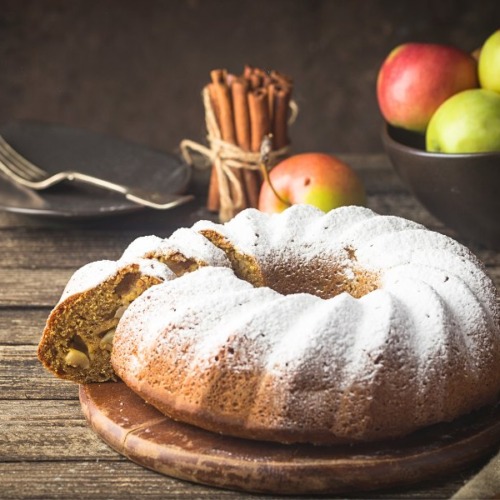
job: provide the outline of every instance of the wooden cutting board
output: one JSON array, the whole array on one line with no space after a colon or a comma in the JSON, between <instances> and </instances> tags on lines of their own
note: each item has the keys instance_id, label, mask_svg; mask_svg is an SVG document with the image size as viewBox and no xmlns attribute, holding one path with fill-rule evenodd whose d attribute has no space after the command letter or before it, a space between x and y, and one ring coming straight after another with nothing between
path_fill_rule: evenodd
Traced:
<instances>
[{"instance_id":1,"label":"wooden cutting board","mask_svg":"<svg viewBox=\"0 0 500 500\"><path fill-rule=\"evenodd\" d=\"M103 440L120 453L141 465L172 477L217 487L252 492L282 494L335 494L410 485L426 480L444 477L495 451L500 441L500 405L464 418L452 424L440 425L415 433L411 437L386 444L357 447L321 447L309 445L284 445L222 436L171 420L146 403L122 383L86 384L80 387L80 400L83 411L90 425Z\"/></svg>"}]
</instances>

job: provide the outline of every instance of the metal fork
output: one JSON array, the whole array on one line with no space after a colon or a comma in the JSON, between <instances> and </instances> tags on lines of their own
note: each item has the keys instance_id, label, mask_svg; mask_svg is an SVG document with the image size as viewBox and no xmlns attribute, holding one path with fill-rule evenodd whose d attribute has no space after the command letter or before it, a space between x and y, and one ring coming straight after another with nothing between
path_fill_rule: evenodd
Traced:
<instances>
[{"instance_id":1,"label":"metal fork","mask_svg":"<svg viewBox=\"0 0 500 500\"><path fill-rule=\"evenodd\" d=\"M139 188L133 188L75 171L64 171L53 174L49 174L22 156L0 135L0 170L16 182L22 185L35 190L43 190L63 181L78 181L123 194L127 199L138 204L157 209L168 209L185 203L193 199L193 195L179 195L147 191Z\"/></svg>"}]
</instances>

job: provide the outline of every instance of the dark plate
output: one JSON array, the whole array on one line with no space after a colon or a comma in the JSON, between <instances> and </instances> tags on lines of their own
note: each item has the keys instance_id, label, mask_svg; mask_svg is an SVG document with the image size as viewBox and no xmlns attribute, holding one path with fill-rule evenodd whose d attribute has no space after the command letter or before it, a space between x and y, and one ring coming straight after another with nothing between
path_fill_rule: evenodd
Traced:
<instances>
[{"instance_id":1,"label":"dark plate","mask_svg":"<svg viewBox=\"0 0 500 500\"><path fill-rule=\"evenodd\" d=\"M168 193L179 194L184 192L190 180L191 169L176 156L154 150L128 141L83 130L59 125L36 122L16 122L0 128L0 133L11 146L32 162L51 173L63 170L76 170L122 184ZM0 209L21 214L60 218L90 218L131 213L147 209L130 201L119 194L80 184L67 182L44 191L34 191L19 186L8 180L4 174L0 173Z\"/></svg>"}]
</instances>

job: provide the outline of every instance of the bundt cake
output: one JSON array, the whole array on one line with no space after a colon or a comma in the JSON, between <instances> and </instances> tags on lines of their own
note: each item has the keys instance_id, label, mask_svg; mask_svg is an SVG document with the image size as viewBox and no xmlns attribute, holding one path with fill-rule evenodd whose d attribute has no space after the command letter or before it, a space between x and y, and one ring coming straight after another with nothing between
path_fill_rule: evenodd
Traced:
<instances>
[{"instance_id":1,"label":"bundt cake","mask_svg":"<svg viewBox=\"0 0 500 500\"><path fill-rule=\"evenodd\" d=\"M170 417L220 433L254 439L325 444L379 440L405 435L419 428L446 421L497 401L500 391L500 328L496 290L477 259L464 246L445 236L398 217L380 216L362 207L344 207L325 214L309 206L293 206L281 214L268 215L249 208L224 225L203 221L192 227L226 253L232 267L204 267L148 289L125 311L116 330L111 359L116 374L133 390Z\"/></svg>"},{"instance_id":2,"label":"bundt cake","mask_svg":"<svg viewBox=\"0 0 500 500\"><path fill-rule=\"evenodd\" d=\"M121 316L131 302L147 289L166 280L170 280L203 266L230 266L224 253L198 233L190 229L183 228L176 231L166 240L155 236L141 237L132 242L118 261L100 261L89 264L76 271L69 281L59 301L48 318L38 349L38 356L46 368L58 376L78 383L101 382L108 380L116 380L110 361L110 355L114 333Z\"/></svg>"},{"instance_id":3,"label":"bundt cake","mask_svg":"<svg viewBox=\"0 0 500 500\"><path fill-rule=\"evenodd\" d=\"M224 225L201 220L189 229L180 229L166 240L151 236L136 239L117 262L92 263L76 272L49 318L39 348L39 357L54 374L82 383L120 378L135 392L170 417L216 432L247 438L286 442L307 442L323 444L363 442L403 436L419 428L447 421L497 401L500 391L500 330L497 291L478 260L460 243L402 218L378 215L363 207L342 207L326 214L310 206L296 204L281 214L268 215L249 208Z\"/></svg>"}]
</instances>

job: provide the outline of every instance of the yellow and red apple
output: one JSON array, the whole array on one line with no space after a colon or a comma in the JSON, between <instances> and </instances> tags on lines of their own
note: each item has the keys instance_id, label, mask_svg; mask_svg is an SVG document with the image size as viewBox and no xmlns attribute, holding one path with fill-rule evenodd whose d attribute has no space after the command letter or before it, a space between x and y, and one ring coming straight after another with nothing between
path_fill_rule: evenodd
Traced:
<instances>
[{"instance_id":1,"label":"yellow and red apple","mask_svg":"<svg viewBox=\"0 0 500 500\"><path fill-rule=\"evenodd\" d=\"M326 212L340 206L349 205L364 205L366 201L364 185L359 177L353 169L345 163L333 156L321 153L305 153L292 156L284 160L272 169L269 175L271 186L267 181L263 184L260 194L258 208L262 211L270 213L281 212L291 205L296 204L311 204Z\"/></svg>"},{"instance_id":2,"label":"yellow and red apple","mask_svg":"<svg viewBox=\"0 0 500 500\"><path fill-rule=\"evenodd\" d=\"M463 90L478 87L477 66L477 61L472 55L455 47L437 44L425 43L407 43L393 49L383 63L379 71L377 81L377 98L381 112L387 122L395 126L424 133L431 117L440 105L451 96Z\"/></svg>"}]
</instances>

